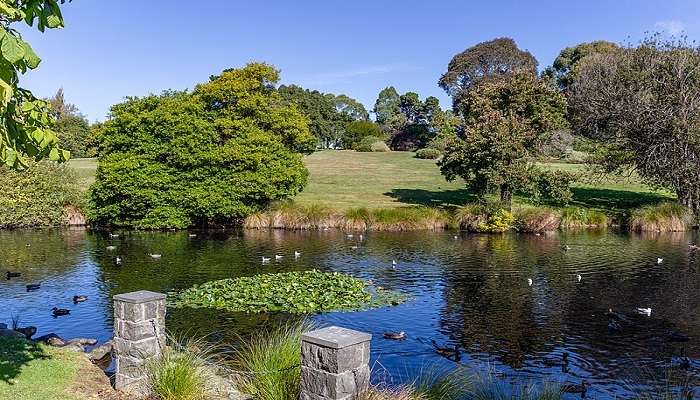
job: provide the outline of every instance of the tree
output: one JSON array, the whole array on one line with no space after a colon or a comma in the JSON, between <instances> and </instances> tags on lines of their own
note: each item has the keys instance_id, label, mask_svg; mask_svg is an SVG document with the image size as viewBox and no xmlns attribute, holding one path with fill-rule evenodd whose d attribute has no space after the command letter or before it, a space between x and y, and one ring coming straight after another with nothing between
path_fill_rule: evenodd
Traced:
<instances>
[{"instance_id":1,"label":"tree","mask_svg":"<svg viewBox=\"0 0 700 400\"><path fill-rule=\"evenodd\" d=\"M56 119L53 128L63 148L70 151L72 157L80 158L83 157L94 157L96 154L96 145L89 123L85 117L81 114L76 106L66 101L63 89L61 87L53 97L47 100L50 107L50 112Z\"/></svg>"},{"instance_id":2,"label":"tree","mask_svg":"<svg viewBox=\"0 0 700 400\"><path fill-rule=\"evenodd\" d=\"M356 100L349 97L343 94L335 96L333 98L337 111L347 116L350 120L355 121L365 121L369 120L369 114L361 103Z\"/></svg>"},{"instance_id":3,"label":"tree","mask_svg":"<svg viewBox=\"0 0 700 400\"><path fill-rule=\"evenodd\" d=\"M389 86L382 90L379 94L374 106L373 112L375 113L376 122L381 125L385 125L398 113L400 100L399 94L393 86Z\"/></svg>"},{"instance_id":4,"label":"tree","mask_svg":"<svg viewBox=\"0 0 700 400\"><path fill-rule=\"evenodd\" d=\"M462 93L458 107L463 123L461 135L448 142L443 159L438 164L443 175L450 181L458 177L463 178L469 188L482 196L494 191L499 193L501 201L510 204L514 192L526 192L537 197L541 195L548 196L556 192L542 193L537 188L548 186L541 180L561 181L561 175L550 176L539 171L532 163L543 143L547 141L551 132L565 126L566 100L558 90L529 72L521 72L495 79L481 80L473 85L466 93ZM564 183L568 187L568 180L564 179Z\"/></svg>"},{"instance_id":5,"label":"tree","mask_svg":"<svg viewBox=\"0 0 700 400\"><path fill-rule=\"evenodd\" d=\"M315 141L308 128L308 120L298 109L286 103L274 86L279 77L277 70L267 64L253 63L244 68L227 70L205 83L198 85L193 92L167 92L161 95L133 98L112 107L110 119L101 126L99 134L100 156L95 183L91 189L92 219L94 223L157 229L169 227L182 228L193 225L231 224L266 206L272 201L286 198L299 192L306 183L308 173L302 162L302 155L314 151Z\"/></svg>"},{"instance_id":6,"label":"tree","mask_svg":"<svg viewBox=\"0 0 700 400\"><path fill-rule=\"evenodd\" d=\"M552 66L548 67L544 72L544 77L551 79L563 90L566 90L573 82L576 76L579 63L584 58L594 54L604 54L617 51L621 48L617 44L610 42L601 40L581 44L563 49L555 60Z\"/></svg>"},{"instance_id":7,"label":"tree","mask_svg":"<svg viewBox=\"0 0 700 400\"><path fill-rule=\"evenodd\" d=\"M477 44L454 56L448 65L448 69L439 80L439 86L452 96L454 103L458 102L462 95L481 79L492 77L498 77L515 73L524 72L536 74L538 62L529 52L519 49L512 38L498 38L493 40Z\"/></svg>"},{"instance_id":8,"label":"tree","mask_svg":"<svg viewBox=\"0 0 700 400\"><path fill-rule=\"evenodd\" d=\"M19 76L28 70L37 68L41 60L29 44L22 39L18 31L12 28L12 24L22 21L30 26L36 25L37 29L42 32L47 28L63 28L63 20L59 6L66 0L46 0L40 1L18 0L0 0L0 48L1 52L0 63L0 135L0 161L15 169L25 169L28 165L28 157L37 160L47 157L54 161L65 161L70 157L69 152L60 148L56 135L51 129L52 119L46 102L36 98L29 90L19 87Z\"/></svg>"},{"instance_id":9,"label":"tree","mask_svg":"<svg viewBox=\"0 0 700 400\"><path fill-rule=\"evenodd\" d=\"M353 148L353 146L361 141L365 138L370 137L374 137L379 141L383 135L378 125L371 121L358 120L360 121L353 121L347 124L342 141L343 147L347 149Z\"/></svg>"},{"instance_id":10,"label":"tree","mask_svg":"<svg viewBox=\"0 0 700 400\"><path fill-rule=\"evenodd\" d=\"M568 90L570 119L575 132L594 140L603 146L597 157L597 162L607 171L635 170L649 183L667 188L675 192L680 202L690 208L696 215L700 215L700 49L683 41L662 41L658 35L648 38L636 47L629 47L584 58L578 67L577 78Z\"/></svg>"}]
</instances>

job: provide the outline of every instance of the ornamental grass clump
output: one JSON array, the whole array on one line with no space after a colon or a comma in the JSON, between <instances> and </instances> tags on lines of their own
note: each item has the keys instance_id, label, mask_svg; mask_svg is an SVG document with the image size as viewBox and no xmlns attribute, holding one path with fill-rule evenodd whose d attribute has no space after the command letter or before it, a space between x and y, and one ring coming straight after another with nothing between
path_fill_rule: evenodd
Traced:
<instances>
[{"instance_id":1,"label":"ornamental grass clump","mask_svg":"<svg viewBox=\"0 0 700 400\"><path fill-rule=\"evenodd\" d=\"M601 228L606 228L609 224L609 219L607 215L600 211L578 207L566 207L561 212L561 219L560 228L565 229Z\"/></svg>"},{"instance_id":2,"label":"ornamental grass clump","mask_svg":"<svg viewBox=\"0 0 700 400\"><path fill-rule=\"evenodd\" d=\"M200 307L242 312L269 312L314 313L337 311L351 311L400 303L404 297L393 292L370 288L365 281L337 272L328 273L315 270L309 271L268 274L213 281L194 286L184 291L171 295L171 304L175 306Z\"/></svg>"},{"instance_id":3,"label":"ornamental grass clump","mask_svg":"<svg viewBox=\"0 0 700 400\"><path fill-rule=\"evenodd\" d=\"M515 218L511 212L495 204L472 203L459 208L455 213L455 223L460 229L472 232L497 233L508 231L513 228Z\"/></svg>"},{"instance_id":4,"label":"ornamental grass clump","mask_svg":"<svg viewBox=\"0 0 700 400\"><path fill-rule=\"evenodd\" d=\"M631 230L640 232L643 231L651 231L674 232L685 231L692 227L694 221L693 216L688 208L678 203L667 202L655 205L644 206L633 211L630 217L629 226Z\"/></svg>"},{"instance_id":5,"label":"ornamental grass clump","mask_svg":"<svg viewBox=\"0 0 700 400\"><path fill-rule=\"evenodd\" d=\"M515 210L516 230L523 232L532 232L537 233L555 231L559 228L561 220L560 214L556 211L546 207L521 206Z\"/></svg>"},{"instance_id":6,"label":"ornamental grass clump","mask_svg":"<svg viewBox=\"0 0 700 400\"><path fill-rule=\"evenodd\" d=\"M449 219L444 213L437 209L425 207L401 207L403 208L381 209L372 211L373 216L370 229L380 231L404 231L427 230L441 230L447 227Z\"/></svg>"},{"instance_id":7,"label":"ornamental grass clump","mask_svg":"<svg viewBox=\"0 0 700 400\"><path fill-rule=\"evenodd\" d=\"M301 357L301 336L315 327L307 321L281 327L271 332L261 332L248 339L242 341L242 344L235 353L234 368L241 371L236 384L238 391L250 395L259 400L297 400L299 396L301 379L300 361Z\"/></svg>"}]
</instances>

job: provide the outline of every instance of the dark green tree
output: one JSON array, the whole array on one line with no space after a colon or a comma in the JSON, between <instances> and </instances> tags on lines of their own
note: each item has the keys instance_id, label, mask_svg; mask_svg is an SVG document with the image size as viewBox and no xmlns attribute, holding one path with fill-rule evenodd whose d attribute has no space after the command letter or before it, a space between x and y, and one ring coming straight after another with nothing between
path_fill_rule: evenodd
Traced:
<instances>
[{"instance_id":1,"label":"dark green tree","mask_svg":"<svg viewBox=\"0 0 700 400\"><path fill-rule=\"evenodd\" d=\"M667 188L675 192L680 202L691 209L696 215L700 215L700 47L683 41L667 41L656 35L645 40L639 45L593 55L582 60L577 67L577 77L567 91L571 123L575 132L593 140L601 146L596 156L596 163L609 172L628 172L631 168L651 184Z\"/></svg>"},{"instance_id":2,"label":"dark green tree","mask_svg":"<svg viewBox=\"0 0 700 400\"><path fill-rule=\"evenodd\" d=\"M573 82L577 73L577 66L581 60L593 54L604 54L617 51L621 48L617 44L607 41L600 41L582 43L573 47L567 47L560 52L553 64L544 71L543 76L554 81L562 90L566 90Z\"/></svg>"},{"instance_id":3,"label":"dark green tree","mask_svg":"<svg viewBox=\"0 0 700 400\"><path fill-rule=\"evenodd\" d=\"M399 94L393 86L389 86L382 90L379 94L374 106L373 111L375 115L376 122L381 125L388 124L394 117L398 113L400 100Z\"/></svg>"},{"instance_id":4,"label":"dark green tree","mask_svg":"<svg viewBox=\"0 0 700 400\"><path fill-rule=\"evenodd\" d=\"M383 135L381 129L375 122L360 120L358 121L353 121L347 124L342 140L342 144L344 148L348 149L352 148L363 139L367 137L373 137L380 140Z\"/></svg>"},{"instance_id":5,"label":"dark green tree","mask_svg":"<svg viewBox=\"0 0 700 400\"><path fill-rule=\"evenodd\" d=\"M133 98L112 107L110 119L101 126L99 134L100 156L95 183L91 189L92 218L93 223L156 229L169 227L182 228L193 225L232 224L251 213L260 210L272 201L289 197L299 192L307 181L307 172L302 162L302 155L313 151L316 139L309 133L307 117L285 102L274 86L279 77L278 71L266 64L254 63L240 69L227 70L206 83L198 85L193 92L167 92L162 95Z\"/></svg>"},{"instance_id":6,"label":"dark green tree","mask_svg":"<svg viewBox=\"0 0 700 400\"><path fill-rule=\"evenodd\" d=\"M96 154L96 145L89 123L85 117L81 114L76 106L66 101L63 89L61 87L53 97L48 99L48 103L50 107L50 112L56 120L53 128L61 143L62 147L70 151L72 158L94 157Z\"/></svg>"}]
</instances>

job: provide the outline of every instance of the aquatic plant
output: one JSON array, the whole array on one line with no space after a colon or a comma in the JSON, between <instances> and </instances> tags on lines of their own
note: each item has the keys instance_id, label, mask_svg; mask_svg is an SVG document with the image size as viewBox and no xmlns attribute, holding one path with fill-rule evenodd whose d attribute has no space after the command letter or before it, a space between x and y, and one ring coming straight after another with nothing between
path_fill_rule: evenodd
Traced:
<instances>
[{"instance_id":1,"label":"aquatic plant","mask_svg":"<svg viewBox=\"0 0 700 400\"><path fill-rule=\"evenodd\" d=\"M493 204L472 203L459 208L455 213L455 223L461 229L473 232L491 232L493 233L504 232L511 229L516 219L511 212L497 205Z\"/></svg>"},{"instance_id":2,"label":"aquatic plant","mask_svg":"<svg viewBox=\"0 0 700 400\"><path fill-rule=\"evenodd\" d=\"M435 208L423 207L402 207L398 208L373 210L372 214L373 218L369 224L372 230L383 231L402 231L425 230L440 230L445 229L448 225L449 217L443 212Z\"/></svg>"},{"instance_id":3,"label":"aquatic plant","mask_svg":"<svg viewBox=\"0 0 700 400\"><path fill-rule=\"evenodd\" d=\"M315 327L307 321L280 327L270 332L259 332L248 339L242 341L242 345L235 352L234 368L241 371L235 387L240 391L260 400L297 400L299 397L301 377L300 363L301 355L301 336Z\"/></svg>"},{"instance_id":4,"label":"aquatic plant","mask_svg":"<svg viewBox=\"0 0 700 400\"><path fill-rule=\"evenodd\" d=\"M559 229L561 218L560 213L547 207L522 206L515 209L515 221L516 229L522 232L541 232L554 231Z\"/></svg>"},{"instance_id":5,"label":"aquatic plant","mask_svg":"<svg viewBox=\"0 0 700 400\"><path fill-rule=\"evenodd\" d=\"M313 270L310 271L268 274L213 281L194 286L184 291L171 296L172 306L204 307L244 312L260 312L283 311L294 313L311 313L356 310L403 302L406 298L394 292L390 295L383 290L372 292L365 281L337 272L330 273Z\"/></svg>"},{"instance_id":6,"label":"aquatic plant","mask_svg":"<svg viewBox=\"0 0 700 400\"><path fill-rule=\"evenodd\" d=\"M607 215L600 211L578 207L567 207L561 210L561 219L560 228L563 229L598 228L603 228L607 227L609 223L609 219Z\"/></svg>"},{"instance_id":7,"label":"aquatic plant","mask_svg":"<svg viewBox=\"0 0 700 400\"><path fill-rule=\"evenodd\" d=\"M650 205L639 208L633 211L630 216L629 225L630 229L634 231L664 231L668 232L679 231L686 231L692 226L694 221L693 216L689 209L681 204L670 202L667 202L656 205Z\"/></svg>"}]
</instances>

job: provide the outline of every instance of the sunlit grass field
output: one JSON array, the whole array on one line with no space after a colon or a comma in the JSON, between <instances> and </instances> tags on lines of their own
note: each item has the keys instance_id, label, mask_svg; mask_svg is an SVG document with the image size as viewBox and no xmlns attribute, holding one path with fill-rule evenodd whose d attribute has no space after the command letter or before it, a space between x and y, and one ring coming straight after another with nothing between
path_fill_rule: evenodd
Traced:
<instances>
[{"instance_id":1,"label":"sunlit grass field","mask_svg":"<svg viewBox=\"0 0 700 400\"><path fill-rule=\"evenodd\" d=\"M338 209L345 209L357 207L380 208L419 205L442 207L455 207L474 200L474 195L467 190L462 181L447 182L441 174L434 160L417 159L412 152L364 153L351 151L328 150L316 152L304 159L310 174L309 183L293 201L304 205L319 204ZM654 190L633 178L607 177L593 179L586 166L581 164L547 163L542 165L547 168L583 173L586 178L573 186L574 204L611 211L618 211L648 204L654 204L672 197L669 193ZM70 166L76 169L81 180L86 187L93 182L96 165L96 159L78 159L70 161ZM516 202L527 202L527 199L515 197Z\"/></svg>"}]
</instances>

